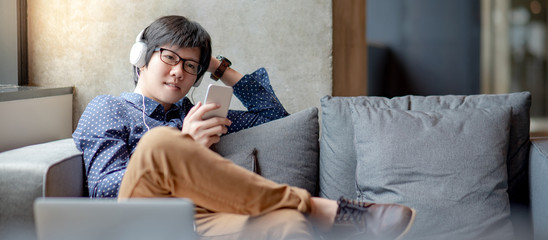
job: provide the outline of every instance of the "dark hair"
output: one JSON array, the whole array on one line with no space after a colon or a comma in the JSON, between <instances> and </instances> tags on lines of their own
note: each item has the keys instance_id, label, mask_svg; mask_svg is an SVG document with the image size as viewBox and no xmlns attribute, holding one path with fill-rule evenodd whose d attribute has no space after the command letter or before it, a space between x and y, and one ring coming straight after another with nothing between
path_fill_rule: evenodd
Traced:
<instances>
[{"instance_id":1,"label":"dark hair","mask_svg":"<svg viewBox=\"0 0 548 240\"><path fill-rule=\"evenodd\" d=\"M208 69L212 52L211 47L211 39L207 31L197 22L191 21L184 17L172 15L173 16L165 16L156 20L144 29L142 40L147 46L147 51L145 57L145 66L148 66L151 57L157 47L168 44L185 48L189 48L200 47L200 56L199 63L202 67L202 71L197 74L197 81ZM134 83L137 84L138 78L138 69L135 69Z\"/></svg>"}]
</instances>

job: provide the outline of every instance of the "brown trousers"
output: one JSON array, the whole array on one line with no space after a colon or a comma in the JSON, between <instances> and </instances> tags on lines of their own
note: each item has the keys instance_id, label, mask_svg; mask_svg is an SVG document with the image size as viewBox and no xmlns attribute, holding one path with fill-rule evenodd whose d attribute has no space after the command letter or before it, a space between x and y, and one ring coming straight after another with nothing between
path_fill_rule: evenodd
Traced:
<instances>
[{"instance_id":1,"label":"brown trousers","mask_svg":"<svg viewBox=\"0 0 548 240\"><path fill-rule=\"evenodd\" d=\"M310 211L310 195L306 190L276 183L236 165L185 135L176 129L168 127L157 127L145 134L132 155L120 187L119 199L147 197L178 197L191 199L196 207L196 225L197 233L204 238L228 239L312 239L312 227L305 217Z\"/></svg>"}]
</instances>

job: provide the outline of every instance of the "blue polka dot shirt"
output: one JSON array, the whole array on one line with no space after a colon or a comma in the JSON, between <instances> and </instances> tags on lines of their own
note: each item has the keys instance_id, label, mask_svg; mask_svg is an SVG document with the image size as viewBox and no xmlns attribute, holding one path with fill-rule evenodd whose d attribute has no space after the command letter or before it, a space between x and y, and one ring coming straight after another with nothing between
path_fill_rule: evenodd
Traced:
<instances>
[{"instance_id":1,"label":"blue polka dot shirt","mask_svg":"<svg viewBox=\"0 0 548 240\"><path fill-rule=\"evenodd\" d=\"M76 145L83 153L89 193L91 197L113 198L117 197L120 184L130 158L143 134L148 131L147 124L149 128L160 126L169 126L181 129L184 117L193 106L190 100L186 97L176 103L166 112L161 104L151 99L145 97L145 103L143 108L143 96L136 93L124 93L119 97L108 95L97 96L87 106L79 121L77 128L73 134L73 138ZM251 74L247 74L233 87L235 95L249 111L242 111L230 110L227 117L232 121L232 125L228 127L229 134L289 115L277 98L270 84L268 75L265 69L261 68ZM143 109L145 115L146 126L143 121Z\"/></svg>"}]
</instances>

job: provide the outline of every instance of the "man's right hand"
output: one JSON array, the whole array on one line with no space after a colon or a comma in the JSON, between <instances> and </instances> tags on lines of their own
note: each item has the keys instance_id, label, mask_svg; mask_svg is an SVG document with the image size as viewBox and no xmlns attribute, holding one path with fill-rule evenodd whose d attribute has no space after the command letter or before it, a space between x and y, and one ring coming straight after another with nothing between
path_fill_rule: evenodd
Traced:
<instances>
[{"instance_id":1,"label":"man's right hand","mask_svg":"<svg viewBox=\"0 0 548 240\"><path fill-rule=\"evenodd\" d=\"M232 123L228 118L216 117L211 118L203 121L203 117L205 113L219 108L220 106L214 103L210 103L204 105L199 101L188 113L184 119L182 128L181 133L190 135L195 141L209 148L213 144L219 142L221 134L227 133L227 126L230 126Z\"/></svg>"}]
</instances>

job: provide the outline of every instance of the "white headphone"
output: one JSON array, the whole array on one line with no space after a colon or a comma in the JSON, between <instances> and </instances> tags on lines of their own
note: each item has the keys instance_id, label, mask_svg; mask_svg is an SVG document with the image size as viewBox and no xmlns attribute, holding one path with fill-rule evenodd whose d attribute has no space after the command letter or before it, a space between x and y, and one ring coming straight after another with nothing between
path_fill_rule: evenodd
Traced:
<instances>
[{"instance_id":1,"label":"white headphone","mask_svg":"<svg viewBox=\"0 0 548 240\"><path fill-rule=\"evenodd\" d=\"M130 56L130 63L134 65L135 67L140 68L146 65L146 59L147 45L146 43L142 41L143 35L143 34L145 30L143 29L144 30L140 31L136 38L135 42L132 47L131 49ZM197 87L201 84L203 77L203 73L202 76L198 79L197 79L193 85L193 87Z\"/></svg>"}]
</instances>

